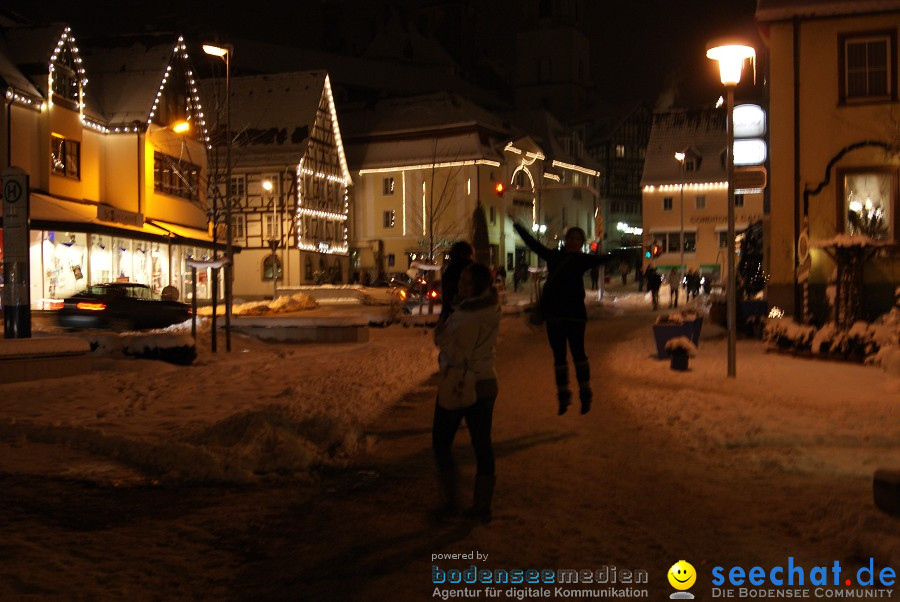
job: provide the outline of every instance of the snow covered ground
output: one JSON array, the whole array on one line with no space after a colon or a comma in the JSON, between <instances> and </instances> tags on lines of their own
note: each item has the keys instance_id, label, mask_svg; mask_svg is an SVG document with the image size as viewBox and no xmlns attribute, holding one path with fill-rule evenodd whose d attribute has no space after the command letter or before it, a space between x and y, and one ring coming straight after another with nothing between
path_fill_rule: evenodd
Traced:
<instances>
[{"instance_id":1,"label":"snow covered ground","mask_svg":"<svg viewBox=\"0 0 900 602\"><path fill-rule=\"evenodd\" d=\"M112 356L96 357L92 374L0 386L0 474L6 479L67 479L141 492L154 483L188 493L195 487L314 483L323 470L351 468L363 457L365 464L349 476L379 479L371 464L391 466L372 495L364 482L356 493L328 497L301 536L277 539L292 551L245 572L240 560L220 561L218 546L196 588L180 590L170 574L185 570L182 546L202 557L214 523L249 521L255 532L241 535L251 541L267 529L291 529L299 520L293 502L285 502L286 522L265 526L273 511L200 518L204 507L191 508L169 525L126 523L126 528L80 535L67 551L52 548L60 530L50 525L42 536L10 527L5 543L18 559L0 570L0 598L29 590L36 579L55 579L52 566L76 566L80 593L151 591L162 598L177 590L190 599L231 591L218 586L240 573L275 599L306 587L320 566L310 558L369 571L351 589L345 573L320 586L335 595L310 599L429 599L426 577L431 552L486 551L503 567L593 566L591 559L660 568L678 559L683 541L703 564L723 559L783 562L788 553L808 558L854 552L900 568L900 522L879 515L871 506L871 477L875 467L900 467L900 377L873 366L804 359L768 352L765 344L751 339L737 342L737 379L726 378L726 347L722 329L706 323L688 372L672 372L667 361L656 360L647 295L612 293L590 307L589 342L596 402L590 415L556 417L546 337L515 313L502 318L498 365L500 392L495 419L499 480L494 524L456 537L420 526L431 497L428 435L436 356L429 328L372 328L369 343L330 345L267 344L236 333L232 353L209 353L209 329L201 328L197 360L190 367ZM163 563L126 564L136 537L155 542L144 554ZM670 522L667 509L687 507L696 513ZM694 465L682 468L671 450L688 455ZM456 452L465 458L468 437L461 431ZM47 591L65 591L71 570ZM880 544L864 548L867 532ZM513 307L528 294L509 295Z\"/></svg>"}]
</instances>

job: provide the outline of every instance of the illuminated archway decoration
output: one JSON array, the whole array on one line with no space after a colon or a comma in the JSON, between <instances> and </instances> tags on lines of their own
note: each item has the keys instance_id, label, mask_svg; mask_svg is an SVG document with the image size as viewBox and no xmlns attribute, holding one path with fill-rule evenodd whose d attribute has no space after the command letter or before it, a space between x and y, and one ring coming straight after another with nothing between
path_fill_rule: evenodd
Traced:
<instances>
[{"instance_id":1,"label":"illuminated archway decoration","mask_svg":"<svg viewBox=\"0 0 900 602\"><path fill-rule=\"evenodd\" d=\"M527 166L530 165L525 163L523 158L523 163L518 166L514 171L511 177L510 184L514 183L516 175L521 171L527 175L531 184L532 200L532 222L537 224L536 207L536 193L535 195L536 188L533 176Z\"/></svg>"}]
</instances>

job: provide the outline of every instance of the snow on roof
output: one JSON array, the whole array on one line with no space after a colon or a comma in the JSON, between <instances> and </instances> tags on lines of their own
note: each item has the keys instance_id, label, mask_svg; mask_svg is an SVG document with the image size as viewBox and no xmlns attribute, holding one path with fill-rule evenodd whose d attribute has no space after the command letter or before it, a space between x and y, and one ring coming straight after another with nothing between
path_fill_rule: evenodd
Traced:
<instances>
[{"instance_id":1,"label":"snow on roof","mask_svg":"<svg viewBox=\"0 0 900 602\"><path fill-rule=\"evenodd\" d=\"M0 40L0 79L5 87L12 87L18 90L38 97L42 97L41 91L16 67L4 40Z\"/></svg>"},{"instance_id":2,"label":"snow on roof","mask_svg":"<svg viewBox=\"0 0 900 602\"><path fill-rule=\"evenodd\" d=\"M66 27L65 23L54 23L46 26L34 27L17 27L3 30L2 35L5 41L9 59L19 74L18 78L12 73L8 74L19 82L23 76L30 81L32 90L36 88L40 96L45 96L48 79L50 59L62 34ZM27 92L31 90L23 86L19 89ZM5 80L7 75L5 68L3 74Z\"/></svg>"},{"instance_id":3,"label":"snow on roof","mask_svg":"<svg viewBox=\"0 0 900 602\"><path fill-rule=\"evenodd\" d=\"M292 148L305 149L309 135L316 118L317 109L324 92L326 73L322 71L312 71L235 77L231 78L231 129L237 133L243 132L247 135L250 152L255 147L263 147L268 153L275 145L284 151ZM222 85L222 81L204 80L201 84L206 93L204 97L208 99L214 98L216 85Z\"/></svg>"},{"instance_id":4,"label":"snow on roof","mask_svg":"<svg viewBox=\"0 0 900 602\"><path fill-rule=\"evenodd\" d=\"M436 163L482 159L502 160L493 146L484 144L478 131L473 128L467 132L442 134L438 133L425 134L419 137L405 137L401 139L379 139L351 141L345 144L347 159L351 169L391 167L418 165L432 162Z\"/></svg>"},{"instance_id":5,"label":"snow on roof","mask_svg":"<svg viewBox=\"0 0 900 602\"><path fill-rule=\"evenodd\" d=\"M900 0L758 0L756 15L758 21L771 21L784 20L796 17L816 17L835 16L892 11L900 11Z\"/></svg>"},{"instance_id":6,"label":"snow on roof","mask_svg":"<svg viewBox=\"0 0 900 602\"><path fill-rule=\"evenodd\" d=\"M686 110L654 114L647 150L641 186L681 182L681 168L673 154L691 148L701 159L697 170L685 173L686 183L698 182L725 181L726 175L721 158L726 146L726 135L725 112L720 110Z\"/></svg>"},{"instance_id":7,"label":"snow on roof","mask_svg":"<svg viewBox=\"0 0 900 602\"><path fill-rule=\"evenodd\" d=\"M128 45L121 44L114 47L98 47L89 45L82 50L88 82L85 92L87 112L98 115L110 123L130 123L134 121L145 122L148 118L161 83L174 52L177 36L172 35L163 37L134 39L127 39Z\"/></svg>"}]
</instances>

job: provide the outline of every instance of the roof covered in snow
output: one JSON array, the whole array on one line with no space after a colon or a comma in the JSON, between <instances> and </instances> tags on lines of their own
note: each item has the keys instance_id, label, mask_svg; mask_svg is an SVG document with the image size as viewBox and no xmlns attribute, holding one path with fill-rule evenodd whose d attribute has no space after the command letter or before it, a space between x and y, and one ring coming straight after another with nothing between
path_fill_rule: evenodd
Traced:
<instances>
[{"instance_id":1,"label":"roof covered in snow","mask_svg":"<svg viewBox=\"0 0 900 602\"><path fill-rule=\"evenodd\" d=\"M789 19L796 17L824 17L895 11L900 11L900 0L758 0L756 18L761 21L773 21Z\"/></svg>"},{"instance_id":2,"label":"roof covered in snow","mask_svg":"<svg viewBox=\"0 0 900 602\"><path fill-rule=\"evenodd\" d=\"M642 186L678 183L681 179L681 166L674 156L675 152L689 151L700 158L698 169L692 172L685 172L685 183L700 182L725 181L726 177L722 157L726 147L726 116L723 110L686 110L654 114L644 167Z\"/></svg>"},{"instance_id":3,"label":"roof covered in snow","mask_svg":"<svg viewBox=\"0 0 900 602\"><path fill-rule=\"evenodd\" d=\"M47 87L50 59L59 40L66 27L64 23L55 23L47 26L35 27L14 27L2 30L2 45L0 45L0 75L6 84L22 91L44 96Z\"/></svg>"}]
</instances>

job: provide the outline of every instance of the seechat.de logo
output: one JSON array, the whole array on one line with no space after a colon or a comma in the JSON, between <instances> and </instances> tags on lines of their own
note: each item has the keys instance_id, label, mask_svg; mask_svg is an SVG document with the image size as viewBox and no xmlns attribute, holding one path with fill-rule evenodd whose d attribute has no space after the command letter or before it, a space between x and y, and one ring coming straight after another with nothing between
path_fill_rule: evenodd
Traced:
<instances>
[{"instance_id":1,"label":"seechat.de logo","mask_svg":"<svg viewBox=\"0 0 900 602\"><path fill-rule=\"evenodd\" d=\"M688 590L695 584L697 576L695 568L688 562L684 560L680 560L671 566L667 574L668 580L671 586L678 591L670 595L670 599L693 599L694 597Z\"/></svg>"}]
</instances>

